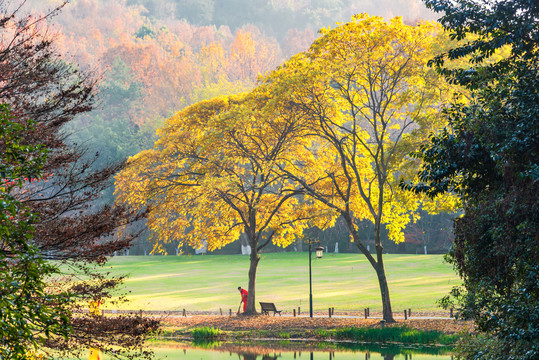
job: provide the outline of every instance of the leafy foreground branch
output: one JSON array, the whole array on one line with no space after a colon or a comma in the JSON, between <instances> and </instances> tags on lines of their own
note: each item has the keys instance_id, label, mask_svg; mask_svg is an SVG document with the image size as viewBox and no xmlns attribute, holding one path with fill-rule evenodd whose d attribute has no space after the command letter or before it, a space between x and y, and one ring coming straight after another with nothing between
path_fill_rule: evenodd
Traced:
<instances>
[{"instance_id":1,"label":"leafy foreground branch","mask_svg":"<svg viewBox=\"0 0 539 360\"><path fill-rule=\"evenodd\" d=\"M90 316L79 310L88 308L89 301L104 301L110 299L114 290L121 282L121 278L109 278L100 271L108 256L128 248L134 237L119 230L138 220L138 215L129 213L126 209L105 204L102 194L110 186L112 177L122 164L114 164L96 171L93 165L99 157L86 154L84 149L71 141L67 126L77 117L94 109L96 79L61 57L55 45L58 36L48 25L50 18L61 10L63 5L54 7L44 15L25 15L25 1L0 1L0 285L0 356L1 360L24 359L31 355L48 358L77 355L88 345L94 345L106 354L114 352L116 357L137 358L148 357L139 350L147 334L157 328L157 321L139 316L124 316L119 322L100 316Z\"/></svg>"}]
</instances>

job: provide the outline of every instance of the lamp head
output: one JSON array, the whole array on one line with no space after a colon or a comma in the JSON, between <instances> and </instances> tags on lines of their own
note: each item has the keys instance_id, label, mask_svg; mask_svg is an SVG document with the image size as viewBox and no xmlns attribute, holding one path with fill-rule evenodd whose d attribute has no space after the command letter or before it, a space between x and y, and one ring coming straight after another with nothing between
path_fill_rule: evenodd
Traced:
<instances>
[{"instance_id":1,"label":"lamp head","mask_svg":"<svg viewBox=\"0 0 539 360\"><path fill-rule=\"evenodd\" d=\"M320 246L319 245L316 249L316 257L318 258L322 258L324 250L324 248Z\"/></svg>"}]
</instances>

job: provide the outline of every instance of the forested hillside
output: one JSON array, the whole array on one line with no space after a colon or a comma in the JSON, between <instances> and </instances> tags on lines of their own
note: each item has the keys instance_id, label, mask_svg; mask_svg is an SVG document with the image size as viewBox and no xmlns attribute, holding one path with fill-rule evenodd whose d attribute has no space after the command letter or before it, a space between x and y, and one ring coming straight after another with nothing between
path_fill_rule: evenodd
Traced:
<instances>
[{"instance_id":1,"label":"forested hillside","mask_svg":"<svg viewBox=\"0 0 539 360\"><path fill-rule=\"evenodd\" d=\"M316 37L318 29L349 20L354 13L364 12L389 18L397 14L402 15L406 23L414 24L420 19L429 19L434 16L418 1L400 0L357 1L351 0L155 0L71 0L58 15L51 19L52 31L57 32L59 50L71 57L83 70L90 70L99 81L97 87L99 103L95 110L77 119L67 130L71 135L71 141L89 148L88 154L100 153L94 166L101 167L111 163L124 161L127 157L152 147L157 138L156 130L162 126L166 118L189 105L217 96L243 92L253 88L259 76L275 68L291 56L308 48ZM428 220L428 215L423 223L414 224L420 228L410 231L408 250L403 245L391 251L414 251L430 244L439 251L448 248L450 220ZM332 247L341 239L341 251L348 249L346 235L337 228L322 235ZM48 8L63 2L58 0L29 0L25 5L27 10L46 12ZM146 242L146 234L132 250L136 253L148 253L153 247ZM425 235L424 228L428 226L439 229ZM104 197L112 200L112 188Z\"/></svg>"}]
</instances>

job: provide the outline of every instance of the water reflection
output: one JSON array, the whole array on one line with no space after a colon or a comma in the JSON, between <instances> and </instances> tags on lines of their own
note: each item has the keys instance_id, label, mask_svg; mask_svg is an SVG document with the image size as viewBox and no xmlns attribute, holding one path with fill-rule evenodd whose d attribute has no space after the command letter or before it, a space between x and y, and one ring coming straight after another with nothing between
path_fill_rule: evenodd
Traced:
<instances>
[{"instance_id":1,"label":"water reflection","mask_svg":"<svg viewBox=\"0 0 539 360\"><path fill-rule=\"evenodd\" d=\"M259 354L249 353L238 353L238 359L241 360L257 360ZM261 360L275 360L280 356L274 355L273 356L271 355L263 354L261 358Z\"/></svg>"},{"instance_id":2,"label":"water reflection","mask_svg":"<svg viewBox=\"0 0 539 360\"><path fill-rule=\"evenodd\" d=\"M190 360L325 360L447 360L453 360L448 348L400 347L393 345L378 345L350 343L346 344L326 343L297 343L288 341L257 343L252 342L240 344L226 343L185 343L171 341L151 344L157 359Z\"/></svg>"}]
</instances>

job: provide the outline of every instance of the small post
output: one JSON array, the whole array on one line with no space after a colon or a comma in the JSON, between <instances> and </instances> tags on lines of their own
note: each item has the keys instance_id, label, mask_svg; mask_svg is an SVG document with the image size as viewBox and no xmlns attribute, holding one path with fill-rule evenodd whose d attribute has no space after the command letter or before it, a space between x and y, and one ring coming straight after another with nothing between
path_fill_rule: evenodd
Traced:
<instances>
[{"instance_id":1,"label":"small post","mask_svg":"<svg viewBox=\"0 0 539 360\"><path fill-rule=\"evenodd\" d=\"M231 318L232 314L232 309L229 309L229 315Z\"/></svg>"},{"instance_id":2,"label":"small post","mask_svg":"<svg viewBox=\"0 0 539 360\"><path fill-rule=\"evenodd\" d=\"M184 308L182 313L183 315L183 317L186 317L186 311Z\"/></svg>"},{"instance_id":3,"label":"small post","mask_svg":"<svg viewBox=\"0 0 539 360\"><path fill-rule=\"evenodd\" d=\"M367 316L371 317L370 316L370 309L368 306L367 311Z\"/></svg>"},{"instance_id":4,"label":"small post","mask_svg":"<svg viewBox=\"0 0 539 360\"><path fill-rule=\"evenodd\" d=\"M334 307L330 308L332 309L331 312L332 312L332 316L334 316L335 312L334 311Z\"/></svg>"},{"instance_id":5,"label":"small post","mask_svg":"<svg viewBox=\"0 0 539 360\"><path fill-rule=\"evenodd\" d=\"M368 317L368 313L367 308L364 309L364 314L366 320Z\"/></svg>"},{"instance_id":6,"label":"small post","mask_svg":"<svg viewBox=\"0 0 539 360\"><path fill-rule=\"evenodd\" d=\"M220 314L222 317L223 313L222 308L219 308Z\"/></svg>"},{"instance_id":7,"label":"small post","mask_svg":"<svg viewBox=\"0 0 539 360\"><path fill-rule=\"evenodd\" d=\"M330 319L332 315L332 313L331 308L328 308L328 313Z\"/></svg>"},{"instance_id":8,"label":"small post","mask_svg":"<svg viewBox=\"0 0 539 360\"><path fill-rule=\"evenodd\" d=\"M293 317L296 317L296 310L294 307L293 312Z\"/></svg>"},{"instance_id":9,"label":"small post","mask_svg":"<svg viewBox=\"0 0 539 360\"><path fill-rule=\"evenodd\" d=\"M450 317L453 318L453 308L450 308Z\"/></svg>"},{"instance_id":10,"label":"small post","mask_svg":"<svg viewBox=\"0 0 539 360\"><path fill-rule=\"evenodd\" d=\"M407 318L407 312L408 311L404 310L404 320L407 320L408 316Z\"/></svg>"},{"instance_id":11,"label":"small post","mask_svg":"<svg viewBox=\"0 0 539 360\"><path fill-rule=\"evenodd\" d=\"M298 305L298 315L299 317L301 313L301 309Z\"/></svg>"},{"instance_id":12,"label":"small post","mask_svg":"<svg viewBox=\"0 0 539 360\"><path fill-rule=\"evenodd\" d=\"M411 317L411 310L409 307L408 312L408 317Z\"/></svg>"}]
</instances>

